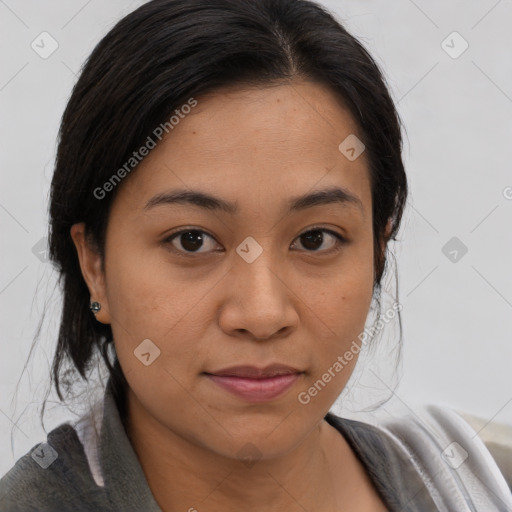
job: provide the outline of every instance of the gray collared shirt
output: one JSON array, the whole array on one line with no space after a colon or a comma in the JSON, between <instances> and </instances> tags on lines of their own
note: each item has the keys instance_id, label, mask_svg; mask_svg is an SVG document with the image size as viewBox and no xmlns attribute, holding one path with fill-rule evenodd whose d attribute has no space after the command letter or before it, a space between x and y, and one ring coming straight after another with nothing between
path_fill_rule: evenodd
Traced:
<instances>
[{"instance_id":1,"label":"gray collared shirt","mask_svg":"<svg viewBox=\"0 0 512 512\"><path fill-rule=\"evenodd\" d=\"M423 411L422 416L400 417L375 425L339 417L329 412L324 419L343 435L364 466L374 485L390 512L428 512L432 511L453 512L512 512L512 495L490 454L467 423L449 409L431 406ZM74 425L67 423L58 426L48 434L46 442L37 445L17 461L13 467L0 481L0 512L130 511L145 512L162 512L151 492L141 466L126 433L118 405L109 380L100 409L99 421L86 418Z\"/></svg>"}]
</instances>

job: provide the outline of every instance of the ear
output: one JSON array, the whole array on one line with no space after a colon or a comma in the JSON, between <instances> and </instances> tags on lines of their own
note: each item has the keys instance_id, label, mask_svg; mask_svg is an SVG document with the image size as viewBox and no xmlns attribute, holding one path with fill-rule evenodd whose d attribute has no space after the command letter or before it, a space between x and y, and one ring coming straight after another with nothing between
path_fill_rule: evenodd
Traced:
<instances>
[{"instance_id":1,"label":"ear","mask_svg":"<svg viewBox=\"0 0 512 512\"><path fill-rule=\"evenodd\" d=\"M386 246L390 236L392 225L392 221L393 220L389 219L386 226L383 238L381 240L381 252L384 253Z\"/></svg>"},{"instance_id":2,"label":"ear","mask_svg":"<svg viewBox=\"0 0 512 512\"><path fill-rule=\"evenodd\" d=\"M389 240L390 235L392 226L392 221L390 218L387 223L383 234L380 238L380 253L376 257L377 261L376 266L377 264L377 272L381 273L385 264L385 253L387 244ZM375 271L374 273L374 280L375 278Z\"/></svg>"},{"instance_id":3,"label":"ear","mask_svg":"<svg viewBox=\"0 0 512 512\"><path fill-rule=\"evenodd\" d=\"M105 278L104 274L101 268L102 264L102 259L97 250L86 236L85 223L81 222L73 225L70 230L70 234L76 248L83 277L88 287L91 298L91 302L96 301L101 304L101 309L97 312L95 316L98 321L104 324L109 324L110 320L109 307L106 293Z\"/></svg>"}]
</instances>

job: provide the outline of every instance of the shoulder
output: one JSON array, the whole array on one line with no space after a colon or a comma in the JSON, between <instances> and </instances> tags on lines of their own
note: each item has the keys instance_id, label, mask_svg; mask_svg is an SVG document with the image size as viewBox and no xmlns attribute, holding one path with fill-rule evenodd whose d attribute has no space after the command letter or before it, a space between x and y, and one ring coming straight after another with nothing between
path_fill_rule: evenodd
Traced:
<instances>
[{"instance_id":1,"label":"shoulder","mask_svg":"<svg viewBox=\"0 0 512 512\"><path fill-rule=\"evenodd\" d=\"M429 405L409 410L406 414L377 418L370 423L348 420L348 427L356 442L370 441L372 448L364 447L362 451L386 467L386 459L390 462L384 470L393 475L392 479L404 481L409 480L411 471L420 478L422 487L428 494L439 510L486 510L486 512L512 510L512 494L496 463L478 435L463 418L447 407ZM397 472L396 466L401 467Z\"/></svg>"},{"instance_id":2,"label":"shoulder","mask_svg":"<svg viewBox=\"0 0 512 512\"><path fill-rule=\"evenodd\" d=\"M418 409L402 421L388 421L387 426L408 451L425 473L439 495L438 499L448 501L446 496L450 496L450 503L460 506L472 503L476 510L486 510L490 511L512 510L512 494L498 466L478 434L459 414L447 407L429 405Z\"/></svg>"},{"instance_id":3,"label":"shoulder","mask_svg":"<svg viewBox=\"0 0 512 512\"><path fill-rule=\"evenodd\" d=\"M330 413L324 418L342 433L348 443L365 468L367 473L389 510L401 510L409 512L424 512L437 510L429 492L425 487L421 473L412 470L409 456L404 450L400 449L397 443L387 431L380 427L366 421L342 418Z\"/></svg>"},{"instance_id":4,"label":"shoulder","mask_svg":"<svg viewBox=\"0 0 512 512\"><path fill-rule=\"evenodd\" d=\"M70 510L77 511L84 510L83 499L86 494L90 504L95 502L94 495L100 500L101 488L98 488L92 477L82 444L74 427L66 422L52 430L47 436L47 440L34 446L31 450L21 457L9 471L0 479L0 509L5 512L30 511L65 511Z\"/></svg>"}]
</instances>

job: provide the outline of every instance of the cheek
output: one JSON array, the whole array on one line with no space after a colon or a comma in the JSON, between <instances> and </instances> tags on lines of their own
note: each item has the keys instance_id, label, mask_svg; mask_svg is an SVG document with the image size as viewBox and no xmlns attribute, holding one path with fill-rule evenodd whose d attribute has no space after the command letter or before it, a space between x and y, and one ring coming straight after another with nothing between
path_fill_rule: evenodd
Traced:
<instances>
[{"instance_id":1,"label":"cheek","mask_svg":"<svg viewBox=\"0 0 512 512\"><path fill-rule=\"evenodd\" d=\"M316 407L327 409L342 391L354 369L360 352L361 340L360 336L364 330L373 294L373 259L367 248L360 251L355 251L339 269L334 276L324 280L323 285L310 280L307 305L309 309L311 350L314 363L310 378L303 389L306 393L304 399L314 401Z\"/></svg>"},{"instance_id":2,"label":"cheek","mask_svg":"<svg viewBox=\"0 0 512 512\"><path fill-rule=\"evenodd\" d=\"M151 317L151 313L154 308L154 298L162 284L159 279L159 269L154 267L153 263L142 257L137 257L135 251L129 254L116 251L110 254L111 264L107 261L107 292L113 327L117 324L120 329L126 331L119 333L124 336L128 335L137 339L142 336L150 337L151 332L144 332L148 325L148 321Z\"/></svg>"},{"instance_id":3,"label":"cheek","mask_svg":"<svg viewBox=\"0 0 512 512\"><path fill-rule=\"evenodd\" d=\"M309 317L315 316L325 324L326 337L332 342L334 338L340 343L353 336L357 336L364 327L373 295L373 255L370 242L366 241L349 250L346 257L340 259L340 264L334 268L330 268L327 274L320 279L307 279L304 283L303 296L307 298L307 303L311 310Z\"/></svg>"},{"instance_id":4,"label":"cheek","mask_svg":"<svg viewBox=\"0 0 512 512\"><path fill-rule=\"evenodd\" d=\"M179 277L165 257L164 250L156 247L148 247L134 240L127 244L124 240L130 240L129 234L118 232L111 240L106 262L107 288L108 302L113 324L119 324L123 336L128 335L138 339L161 337L165 328L171 326L183 315L188 303L193 300L193 297L187 298L187 292L191 289L180 285Z\"/></svg>"},{"instance_id":5,"label":"cheek","mask_svg":"<svg viewBox=\"0 0 512 512\"><path fill-rule=\"evenodd\" d=\"M136 372L131 376L136 379L140 375L153 380L163 373L172 359L181 361L180 373L186 370L188 363L194 356L191 349L190 338L195 336L194 325L188 325L189 314L200 302L202 295L199 288L171 285L176 282L169 273L169 267L162 258L151 257L149 251L143 256L134 251L129 254L118 251L112 251L107 266L107 294L113 334L118 358L125 374ZM174 368L167 369L174 372Z\"/></svg>"},{"instance_id":6,"label":"cheek","mask_svg":"<svg viewBox=\"0 0 512 512\"><path fill-rule=\"evenodd\" d=\"M129 381L137 388L146 387L151 381L153 389L164 381L167 387L161 390L171 394L180 392L179 386L175 389L174 384L190 379L198 370L198 354L204 355L208 348L203 346L204 330L215 321L208 298L212 292L212 280L198 278L192 270L180 268L170 263L163 250L132 249L132 251L112 250L107 259L107 282L109 309L116 350L122 368ZM143 341L148 350L139 349ZM150 351L150 356L137 357ZM154 361L147 366L143 363ZM132 381L127 377L130 372ZM158 355L153 360L153 353Z\"/></svg>"}]
</instances>

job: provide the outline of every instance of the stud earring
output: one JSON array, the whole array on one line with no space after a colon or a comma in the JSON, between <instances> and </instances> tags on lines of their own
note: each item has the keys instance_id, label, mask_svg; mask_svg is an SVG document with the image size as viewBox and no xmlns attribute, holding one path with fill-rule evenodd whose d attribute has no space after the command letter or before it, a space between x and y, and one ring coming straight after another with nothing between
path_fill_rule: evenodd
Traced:
<instances>
[{"instance_id":1,"label":"stud earring","mask_svg":"<svg viewBox=\"0 0 512 512\"><path fill-rule=\"evenodd\" d=\"M98 302L95 301L90 304L89 308L93 313L95 316L97 313L101 308L101 304Z\"/></svg>"}]
</instances>

